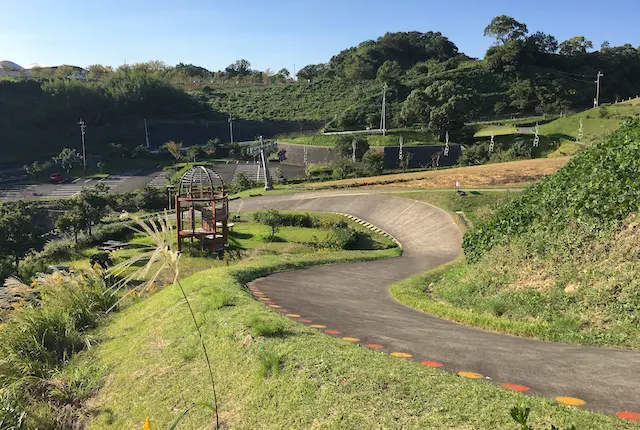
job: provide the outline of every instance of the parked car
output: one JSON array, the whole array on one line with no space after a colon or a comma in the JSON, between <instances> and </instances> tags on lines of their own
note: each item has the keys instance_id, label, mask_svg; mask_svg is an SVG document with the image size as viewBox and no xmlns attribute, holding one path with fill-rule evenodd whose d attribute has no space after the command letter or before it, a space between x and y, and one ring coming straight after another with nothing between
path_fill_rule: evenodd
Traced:
<instances>
[{"instance_id":1,"label":"parked car","mask_svg":"<svg viewBox=\"0 0 640 430\"><path fill-rule=\"evenodd\" d=\"M60 173L52 173L50 176L50 182L57 184L64 180L64 176Z\"/></svg>"}]
</instances>

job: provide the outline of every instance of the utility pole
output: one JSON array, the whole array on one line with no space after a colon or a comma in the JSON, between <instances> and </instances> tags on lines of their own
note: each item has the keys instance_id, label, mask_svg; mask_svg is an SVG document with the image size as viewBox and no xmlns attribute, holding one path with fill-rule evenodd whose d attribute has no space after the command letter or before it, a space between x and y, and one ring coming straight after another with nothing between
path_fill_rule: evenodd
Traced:
<instances>
[{"instance_id":1,"label":"utility pole","mask_svg":"<svg viewBox=\"0 0 640 430\"><path fill-rule=\"evenodd\" d=\"M230 142L233 146L234 141L233 130L233 122L231 110L231 104L229 100L229 118L228 118L230 133Z\"/></svg>"},{"instance_id":2,"label":"utility pole","mask_svg":"<svg viewBox=\"0 0 640 430\"><path fill-rule=\"evenodd\" d=\"M356 161L356 149L357 143L355 138L353 138L352 141L352 161L355 165Z\"/></svg>"},{"instance_id":3,"label":"utility pole","mask_svg":"<svg viewBox=\"0 0 640 430\"><path fill-rule=\"evenodd\" d=\"M147 120L148 119L144 118L145 136L146 146L149 150L150 147L150 144L148 131Z\"/></svg>"},{"instance_id":4,"label":"utility pole","mask_svg":"<svg viewBox=\"0 0 640 430\"><path fill-rule=\"evenodd\" d=\"M78 123L79 126L80 124L81 138L82 144L83 164L83 168L86 173L86 160L85 139L85 135L86 125L82 118L81 117Z\"/></svg>"},{"instance_id":5,"label":"utility pole","mask_svg":"<svg viewBox=\"0 0 640 430\"><path fill-rule=\"evenodd\" d=\"M383 88L383 93L382 108L381 115L380 128L382 131L383 136L386 136L386 92L387 88L388 88L386 83L384 83Z\"/></svg>"},{"instance_id":6,"label":"utility pole","mask_svg":"<svg viewBox=\"0 0 640 430\"><path fill-rule=\"evenodd\" d=\"M596 96L594 100L594 107L598 107L599 105L600 94L601 78L601 77L605 76L600 72L602 71L598 71L595 82L596 84Z\"/></svg>"}]
</instances>

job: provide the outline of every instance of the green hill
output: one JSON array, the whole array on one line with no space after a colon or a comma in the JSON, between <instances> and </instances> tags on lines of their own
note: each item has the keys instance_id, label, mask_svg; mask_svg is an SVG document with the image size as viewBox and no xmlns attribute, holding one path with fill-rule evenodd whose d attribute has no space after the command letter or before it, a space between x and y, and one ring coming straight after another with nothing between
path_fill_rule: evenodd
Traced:
<instances>
[{"instance_id":1,"label":"green hill","mask_svg":"<svg viewBox=\"0 0 640 430\"><path fill-rule=\"evenodd\" d=\"M640 144L640 120L626 125L608 137L581 151L561 170L526 189L519 197L497 210L489 220L480 223L465 235L463 246L468 263L460 262L443 271L433 272L418 279L408 288L414 305L453 319L488 328L547 339L605 346L621 346L640 348L640 265L638 246L640 238Z\"/></svg>"},{"instance_id":2,"label":"green hill","mask_svg":"<svg viewBox=\"0 0 640 430\"><path fill-rule=\"evenodd\" d=\"M580 140L584 143L593 143L598 141L608 134L618 129L625 120L629 120L640 117L640 99L637 98L629 101L610 105L604 105L573 115L557 119L549 123L540 126L541 134L557 140L574 140L577 138L580 126L580 120L583 120L584 137Z\"/></svg>"},{"instance_id":3,"label":"green hill","mask_svg":"<svg viewBox=\"0 0 640 430\"><path fill-rule=\"evenodd\" d=\"M310 83L303 82L284 84L241 86L221 86L213 88L204 88L202 92L204 97L215 110L228 113L230 109L233 116L238 118L253 119L294 120L320 120L329 121L337 115L343 115L346 111L368 103L380 104L382 95L382 85L374 81L349 82L345 80L320 80Z\"/></svg>"}]
</instances>

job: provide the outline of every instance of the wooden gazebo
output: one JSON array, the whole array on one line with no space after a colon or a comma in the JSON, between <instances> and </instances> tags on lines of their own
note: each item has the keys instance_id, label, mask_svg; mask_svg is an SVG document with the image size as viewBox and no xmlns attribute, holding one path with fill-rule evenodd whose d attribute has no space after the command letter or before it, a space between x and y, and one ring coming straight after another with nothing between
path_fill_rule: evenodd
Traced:
<instances>
[{"instance_id":1,"label":"wooden gazebo","mask_svg":"<svg viewBox=\"0 0 640 430\"><path fill-rule=\"evenodd\" d=\"M209 249L214 252L222 252L228 245L228 197L221 176L213 170L204 166L196 166L184 174L175 197L176 218L178 251L182 250L184 240L189 239L192 243L195 238L200 242L202 249Z\"/></svg>"}]
</instances>

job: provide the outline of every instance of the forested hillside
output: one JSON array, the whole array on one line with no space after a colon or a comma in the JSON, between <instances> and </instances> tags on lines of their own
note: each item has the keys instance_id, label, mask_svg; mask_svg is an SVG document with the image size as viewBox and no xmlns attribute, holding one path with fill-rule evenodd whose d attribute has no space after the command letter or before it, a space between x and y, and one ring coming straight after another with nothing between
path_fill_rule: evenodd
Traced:
<instances>
[{"instance_id":1,"label":"forested hillside","mask_svg":"<svg viewBox=\"0 0 640 430\"><path fill-rule=\"evenodd\" d=\"M236 115L276 117L291 115L307 118L330 120L337 116L331 126L344 129L379 125L383 83L388 85L387 123L389 127L425 125L442 138L447 130L459 141L468 139L471 133L464 129L464 123L473 120L527 114L553 114L592 107L595 94L595 81L598 71L604 73L600 102L613 102L640 94L640 50L628 44L614 48L606 42L595 52L592 43L582 35L560 42L551 35L540 32L529 33L527 25L505 15L495 18L487 27L484 35L495 40L482 60L470 58L460 52L455 44L440 33L403 32L386 34L376 40L367 41L338 53L328 63L305 66L298 74L298 82L263 88L213 90L208 87L206 98L215 106L223 110L237 111ZM346 91L349 103L323 103L324 109L318 109L316 101L341 99ZM310 99L304 92L315 94Z\"/></svg>"},{"instance_id":2,"label":"forested hillside","mask_svg":"<svg viewBox=\"0 0 640 430\"><path fill-rule=\"evenodd\" d=\"M269 134L303 129L302 121L315 121L307 130L323 124L328 131L379 127L383 89L386 85L386 128L421 126L442 141L447 131L455 143L472 143L474 130L464 124L477 120L534 114L555 114L584 110L594 105L596 73L603 72L600 102L607 103L640 95L640 50L628 44L614 48L605 42L597 51L585 36L576 36L560 43L552 35L529 31L526 24L504 15L493 19L483 34L495 40L483 59L474 59L460 52L455 43L440 33L415 31L390 33L339 52L325 64L308 65L297 73L297 81L285 68L277 72L253 70L248 60L238 60L221 71L213 72L197 65L181 63L173 67L158 61L122 66L116 69L100 65L88 66L87 80L76 80L64 72L70 67L59 67L54 74L0 80L0 144L7 155L3 163L21 162L34 157L46 158L80 140L76 122L82 116L90 128L92 153L103 153L111 143L132 147L144 141L143 118L179 121L178 130L188 128L190 119L217 119L219 125L213 133L223 141L229 139L224 122L229 112L235 121L249 120L251 133L269 125ZM261 123L269 120L280 121L272 124Z\"/></svg>"},{"instance_id":3,"label":"forested hillside","mask_svg":"<svg viewBox=\"0 0 640 430\"><path fill-rule=\"evenodd\" d=\"M78 147L80 142L79 119L83 118L87 125L87 140L91 154L103 154L110 149L110 144L129 146L144 143L144 133L139 130L143 118L191 118L198 117L217 118L209 106L190 96L181 89L154 75L123 69L99 80L51 79L0 80L0 144L3 154L2 164L48 158L56 154L64 147Z\"/></svg>"}]
</instances>

